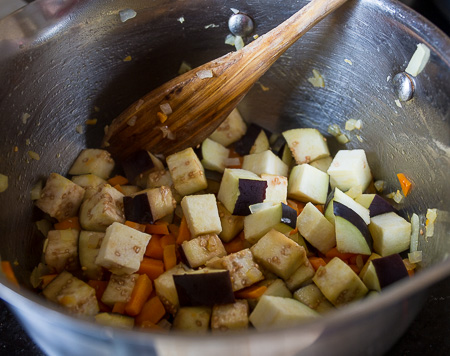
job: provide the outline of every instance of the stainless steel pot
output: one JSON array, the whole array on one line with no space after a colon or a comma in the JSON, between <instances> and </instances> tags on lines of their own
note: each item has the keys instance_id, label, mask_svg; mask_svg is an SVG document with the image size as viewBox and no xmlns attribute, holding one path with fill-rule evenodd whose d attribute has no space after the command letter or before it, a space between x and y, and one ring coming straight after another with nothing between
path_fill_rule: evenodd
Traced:
<instances>
[{"instance_id":1,"label":"stainless steel pot","mask_svg":"<svg viewBox=\"0 0 450 356\"><path fill-rule=\"evenodd\" d=\"M99 147L105 125L137 98L176 75L182 60L196 66L234 49L223 42L228 32L227 22L233 7L252 16L256 24L255 34L262 35L304 5L307 1L283 1L257 0L250 2L215 0L176 1L172 0L136 1L38 0L0 22L0 96L1 144L0 173L9 176L9 188L2 194L0 254L3 260L16 261L14 267L22 288L15 288L0 274L0 297L8 302L33 339L48 355L210 355L295 355L340 354L378 355L387 350L405 330L420 309L429 286L450 275L449 194L448 176L450 159L450 40L428 21L395 1L352 0L316 27L287 52L253 89L239 106L244 118L277 132L294 127L317 127L325 134L330 122L343 126L349 118L361 119L364 127L344 147L365 149L375 178L387 180L387 192L398 189L395 173L403 172L414 181L413 191L399 207L404 217L414 212L425 214L427 208L438 208L435 236L419 243L424 255L420 273L387 289L378 297L360 302L315 321L282 330L196 337L177 334L165 335L100 327L89 321L69 316L31 291L28 280L31 270L39 262L43 240L33 223L40 213L33 207L29 197L31 187L50 172L65 173L82 147ZM398 105L392 78L404 70L418 43L425 43L431 49L431 58L424 71L416 77L413 99ZM315 88L306 80L312 76L312 69L317 69L325 79L325 88ZM119 10L134 9L138 16L125 22L120 21ZM85 120L98 118L97 126L85 126ZM343 147L330 138L329 143L334 151ZM40 161L31 159L27 151L39 153Z\"/></svg>"}]
</instances>

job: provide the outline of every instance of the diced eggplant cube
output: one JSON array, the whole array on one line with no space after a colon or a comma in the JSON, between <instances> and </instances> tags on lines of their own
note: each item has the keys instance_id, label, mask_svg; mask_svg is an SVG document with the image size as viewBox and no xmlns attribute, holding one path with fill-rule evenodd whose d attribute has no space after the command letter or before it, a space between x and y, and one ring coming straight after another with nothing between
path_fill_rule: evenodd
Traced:
<instances>
[{"instance_id":1,"label":"diced eggplant cube","mask_svg":"<svg viewBox=\"0 0 450 356\"><path fill-rule=\"evenodd\" d=\"M250 155L257 154L265 151L270 150L270 145L268 137L265 131L263 130L262 129L256 138L249 152Z\"/></svg>"},{"instance_id":2,"label":"diced eggplant cube","mask_svg":"<svg viewBox=\"0 0 450 356\"><path fill-rule=\"evenodd\" d=\"M265 174L270 174L274 175L287 176L289 167L278 157L270 150L266 150L259 153L252 154L244 156L243 160L242 169L250 171L258 175Z\"/></svg>"},{"instance_id":3,"label":"diced eggplant cube","mask_svg":"<svg viewBox=\"0 0 450 356\"><path fill-rule=\"evenodd\" d=\"M90 187L94 188L101 184L106 184L107 182L106 180L97 176L93 174L86 174L82 175L72 176L72 182L84 188L86 188Z\"/></svg>"},{"instance_id":4,"label":"diced eggplant cube","mask_svg":"<svg viewBox=\"0 0 450 356\"><path fill-rule=\"evenodd\" d=\"M107 184L98 186L89 198L83 201L82 205L81 205L79 217L81 226L84 230L93 231L104 232L108 226L115 222L125 223L125 218L123 208L123 199L124 195L116 189Z\"/></svg>"},{"instance_id":5,"label":"diced eggplant cube","mask_svg":"<svg viewBox=\"0 0 450 356\"><path fill-rule=\"evenodd\" d=\"M75 277L69 272L63 271L46 286L43 291L43 294L47 299L60 305L67 309L72 314L87 316L92 316L97 314L99 310L95 289L90 286L86 283Z\"/></svg>"},{"instance_id":6,"label":"diced eggplant cube","mask_svg":"<svg viewBox=\"0 0 450 356\"><path fill-rule=\"evenodd\" d=\"M338 188L336 187L333 191L333 200L334 202L338 202L344 205L352 210L360 216L364 221L367 226L370 222L370 214L369 210L354 200L349 196Z\"/></svg>"},{"instance_id":7,"label":"diced eggplant cube","mask_svg":"<svg viewBox=\"0 0 450 356\"><path fill-rule=\"evenodd\" d=\"M271 230L259 240L256 244L251 247L251 251L256 261L273 273L284 279L288 279L307 259L305 249L294 242L283 234L275 230Z\"/></svg>"},{"instance_id":8,"label":"diced eggplant cube","mask_svg":"<svg viewBox=\"0 0 450 356\"><path fill-rule=\"evenodd\" d=\"M124 185L120 186L121 191L124 195L125 196L130 196L138 193L141 189L142 188L136 185Z\"/></svg>"},{"instance_id":9,"label":"diced eggplant cube","mask_svg":"<svg viewBox=\"0 0 450 356\"><path fill-rule=\"evenodd\" d=\"M222 230L216 199L213 194L204 194L202 195L196 195L186 196L182 199L181 204L184 216L186 217L187 224L191 234L194 237L207 234L219 234Z\"/></svg>"},{"instance_id":10,"label":"diced eggplant cube","mask_svg":"<svg viewBox=\"0 0 450 356\"><path fill-rule=\"evenodd\" d=\"M255 142L263 130L263 128L256 124L253 123L249 125L244 136L234 144L234 148L237 153L242 156L248 155L252 149L255 144ZM265 138L260 138L261 141ZM267 135L265 135L265 136L267 140ZM268 140L267 143L268 145Z\"/></svg>"},{"instance_id":11,"label":"diced eggplant cube","mask_svg":"<svg viewBox=\"0 0 450 356\"><path fill-rule=\"evenodd\" d=\"M399 253L387 256L373 259L369 264L369 266L365 275L363 281L369 289L378 291L398 281L403 278L408 277L408 272Z\"/></svg>"},{"instance_id":12,"label":"diced eggplant cube","mask_svg":"<svg viewBox=\"0 0 450 356\"><path fill-rule=\"evenodd\" d=\"M295 229L296 226L297 214L296 210L282 203L278 203L249 215L244 218L244 234L245 238L249 243L254 244L258 242L260 238L273 229L282 233L287 233Z\"/></svg>"},{"instance_id":13,"label":"diced eggplant cube","mask_svg":"<svg viewBox=\"0 0 450 356\"><path fill-rule=\"evenodd\" d=\"M312 283L297 290L294 294L295 299L320 313L324 313L330 311L334 309L333 305L329 302L320 290L316 285Z\"/></svg>"},{"instance_id":14,"label":"diced eggplant cube","mask_svg":"<svg viewBox=\"0 0 450 356\"><path fill-rule=\"evenodd\" d=\"M209 328L212 311L211 307L198 306L196 307L183 307L179 309L174 319L173 324L173 329L196 333L206 333Z\"/></svg>"},{"instance_id":15,"label":"diced eggplant cube","mask_svg":"<svg viewBox=\"0 0 450 356\"><path fill-rule=\"evenodd\" d=\"M174 188L182 195L185 196L199 191L203 189L207 188L207 181L205 175L203 166L192 148L188 148L184 150L171 155L166 158L166 161L174 184Z\"/></svg>"},{"instance_id":16,"label":"diced eggplant cube","mask_svg":"<svg viewBox=\"0 0 450 356\"><path fill-rule=\"evenodd\" d=\"M44 212L60 221L76 216L83 199L85 191L82 187L74 183L68 179L56 173L51 173L47 180L45 185L41 193L41 197L35 202L36 206Z\"/></svg>"},{"instance_id":17,"label":"diced eggplant cube","mask_svg":"<svg viewBox=\"0 0 450 356\"><path fill-rule=\"evenodd\" d=\"M386 200L380 196L376 194L362 194L354 200L369 210L370 217L372 217L386 213L391 212L398 213L397 209L396 209Z\"/></svg>"},{"instance_id":18,"label":"diced eggplant cube","mask_svg":"<svg viewBox=\"0 0 450 356\"><path fill-rule=\"evenodd\" d=\"M335 217L336 246L339 251L345 253L352 253L370 255L372 251L373 245L372 237L366 224L362 218L354 211L345 205L335 201L333 204L333 210Z\"/></svg>"},{"instance_id":19,"label":"diced eggplant cube","mask_svg":"<svg viewBox=\"0 0 450 356\"><path fill-rule=\"evenodd\" d=\"M78 269L78 245L79 231L74 229L70 229L66 230L52 230L48 232L47 239L47 244L45 250L45 262L49 267L58 273L62 272L63 270L74 271Z\"/></svg>"},{"instance_id":20,"label":"diced eggplant cube","mask_svg":"<svg viewBox=\"0 0 450 356\"><path fill-rule=\"evenodd\" d=\"M329 178L327 174L307 164L300 165L294 166L290 173L288 185L288 197L304 202L311 202L314 204L323 204L326 202L328 191Z\"/></svg>"},{"instance_id":21,"label":"diced eggplant cube","mask_svg":"<svg viewBox=\"0 0 450 356\"><path fill-rule=\"evenodd\" d=\"M185 265L179 264L174 267L166 271L154 280L154 285L156 293L160 299L163 304L165 308L170 314L175 315L179 307L179 301L177 291L175 285L173 276L179 274L184 274L188 269Z\"/></svg>"},{"instance_id":22,"label":"diced eggplant cube","mask_svg":"<svg viewBox=\"0 0 450 356\"><path fill-rule=\"evenodd\" d=\"M229 155L229 149L218 143L208 138L203 141L201 148L201 152L202 156L201 162L204 168L209 170L216 171L222 173L226 166L226 161Z\"/></svg>"},{"instance_id":23,"label":"diced eggplant cube","mask_svg":"<svg viewBox=\"0 0 450 356\"><path fill-rule=\"evenodd\" d=\"M232 215L225 207L221 202L217 202L218 211L221 223L222 229L219 235L220 239L224 242L228 242L232 240L239 232L243 230L244 226L244 217L242 216Z\"/></svg>"},{"instance_id":24,"label":"diced eggplant cube","mask_svg":"<svg viewBox=\"0 0 450 356\"><path fill-rule=\"evenodd\" d=\"M312 166L326 173L330 166L332 162L333 158L330 156L322 158L309 163Z\"/></svg>"},{"instance_id":25,"label":"diced eggplant cube","mask_svg":"<svg viewBox=\"0 0 450 356\"><path fill-rule=\"evenodd\" d=\"M70 175L74 175L93 174L101 178L106 179L109 177L113 169L114 169L115 163L108 151L100 149L83 149L68 172Z\"/></svg>"},{"instance_id":26,"label":"diced eggplant cube","mask_svg":"<svg viewBox=\"0 0 450 356\"><path fill-rule=\"evenodd\" d=\"M171 187L173 184L173 182L169 171L164 169L158 171L152 172L148 175L147 186L145 187L150 188L158 188L156 187L166 186Z\"/></svg>"},{"instance_id":27,"label":"diced eggplant cube","mask_svg":"<svg viewBox=\"0 0 450 356\"><path fill-rule=\"evenodd\" d=\"M263 202L266 196L267 182L252 172L240 169L225 169L223 177L217 197L230 212L234 215L239 215L244 216L250 214L249 206L254 204Z\"/></svg>"},{"instance_id":28,"label":"diced eggplant cube","mask_svg":"<svg viewBox=\"0 0 450 356\"><path fill-rule=\"evenodd\" d=\"M337 152L327 172L330 176L330 184L332 188L337 187L343 191L346 191L355 186L361 186L363 192L365 191L372 179L370 168L366 156L365 151L361 149L356 149L354 150L341 150Z\"/></svg>"},{"instance_id":29,"label":"diced eggplant cube","mask_svg":"<svg viewBox=\"0 0 450 356\"><path fill-rule=\"evenodd\" d=\"M176 206L176 202L173 198L170 187L162 186L157 188L152 188L140 191L130 196L124 197L124 209L126 220L127 220L143 224L152 223L168 215L172 214Z\"/></svg>"},{"instance_id":30,"label":"diced eggplant cube","mask_svg":"<svg viewBox=\"0 0 450 356\"><path fill-rule=\"evenodd\" d=\"M113 313L103 312L96 315L95 316L95 321L99 324L105 326L115 327L127 329L132 329L134 326L134 318L128 316L115 313Z\"/></svg>"},{"instance_id":31,"label":"diced eggplant cube","mask_svg":"<svg viewBox=\"0 0 450 356\"><path fill-rule=\"evenodd\" d=\"M318 313L304 304L294 299L274 296L262 296L260 300L253 311L250 315L249 320L257 330L265 330L275 328L283 328L318 317Z\"/></svg>"},{"instance_id":32,"label":"diced eggplant cube","mask_svg":"<svg viewBox=\"0 0 450 356\"><path fill-rule=\"evenodd\" d=\"M138 274L126 274L122 275L112 274L110 277L108 284L100 300L105 304L111 307L116 303L119 302L125 303L129 301L130 298L138 277Z\"/></svg>"},{"instance_id":33,"label":"diced eggplant cube","mask_svg":"<svg viewBox=\"0 0 450 356\"><path fill-rule=\"evenodd\" d=\"M212 259L205 264L208 267L219 269L225 269L229 271L233 290L234 291L240 290L264 279L262 272L258 264L254 261L252 253L248 248L234 253L233 253L221 258Z\"/></svg>"},{"instance_id":34,"label":"diced eggplant cube","mask_svg":"<svg viewBox=\"0 0 450 356\"><path fill-rule=\"evenodd\" d=\"M267 174L261 174L261 178L267 181L266 196L264 202L268 202L281 203L279 202L286 204L287 194L288 180L286 176L275 175Z\"/></svg>"},{"instance_id":35,"label":"diced eggplant cube","mask_svg":"<svg viewBox=\"0 0 450 356\"><path fill-rule=\"evenodd\" d=\"M301 128L299 129L294 129L283 132L283 134L295 160L298 165L311 162L318 159L326 157L330 155L326 140L317 129L309 128Z\"/></svg>"},{"instance_id":36,"label":"diced eggplant cube","mask_svg":"<svg viewBox=\"0 0 450 356\"><path fill-rule=\"evenodd\" d=\"M234 303L221 305L215 305L212 309L211 324L211 328L213 332L221 332L229 330L235 330L244 329L248 328L249 320L248 316L249 314L249 306L247 300L236 300Z\"/></svg>"},{"instance_id":37,"label":"diced eggplant cube","mask_svg":"<svg viewBox=\"0 0 450 356\"><path fill-rule=\"evenodd\" d=\"M271 280L270 283L267 283L267 289L263 294L263 295L270 296L275 296L287 298L292 298L292 294L290 290L287 287L286 283L281 279L276 278L278 279Z\"/></svg>"},{"instance_id":38,"label":"diced eggplant cube","mask_svg":"<svg viewBox=\"0 0 450 356\"><path fill-rule=\"evenodd\" d=\"M369 226L369 230L373 240L373 250L382 256L386 256L402 252L408 249L410 245L411 229L411 223L408 222L403 218L393 212L383 214L372 217Z\"/></svg>"},{"instance_id":39,"label":"diced eggplant cube","mask_svg":"<svg viewBox=\"0 0 450 356\"><path fill-rule=\"evenodd\" d=\"M364 281L365 274L366 274L372 260L377 258L381 258L381 256L380 255L376 253L372 253L369 257L361 270L359 274L359 277Z\"/></svg>"},{"instance_id":40,"label":"diced eggplant cube","mask_svg":"<svg viewBox=\"0 0 450 356\"><path fill-rule=\"evenodd\" d=\"M315 274L315 270L307 258L304 263L295 271L291 275L285 282L287 287L290 291L294 291L302 286L309 284L312 280Z\"/></svg>"},{"instance_id":41,"label":"diced eggplant cube","mask_svg":"<svg viewBox=\"0 0 450 356\"><path fill-rule=\"evenodd\" d=\"M209 138L221 144L226 147L242 138L247 131L247 127L238 110L234 109L230 114L221 124L210 136Z\"/></svg>"},{"instance_id":42,"label":"diced eggplant cube","mask_svg":"<svg viewBox=\"0 0 450 356\"><path fill-rule=\"evenodd\" d=\"M368 290L367 288L355 272L343 261L339 258L335 257L324 266L320 266L312 280L326 297L334 306L339 307L344 306L353 301L360 299L367 294Z\"/></svg>"},{"instance_id":43,"label":"diced eggplant cube","mask_svg":"<svg viewBox=\"0 0 450 356\"><path fill-rule=\"evenodd\" d=\"M100 249L101 244L106 233L99 232L85 231L81 231L79 237L78 248L79 246L79 259L83 275L92 280L100 280L103 275L103 268L95 263L97 257Z\"/></svg>"},{"instance_id":44,"label":"diced eggplant cube","mask_svg":"<svg viewBox=\"0 0 450 356\"><path fill-rule=\"evenodd\" d=\"M151 235L141 232L126 225L115 222L107 228L106 233L102 242L96 261L97 264L107 269L113 273L121 275L124 274L132 274L138 270L148 243L150 241Z\"/></svg>"},{"instance_id":45,"label":"diced eggplant cube","mask_svg":"<svg viewBox=\"0 0 450 356\"><path fill-rule=\"evenodd\" d=\"M332 223L330 223L318 209L311 203L307 203L297 219L297 228L301 235L313 246L321 252L325 254L327 252L336 245L335 229Z\"/></svg>"},{"instance_id":46,"label":"diced eggplant cube","mask_svg":"<svg viewBox=\"0 0 450 356\"><path fill-rule=\"evenodd\" d=\"M226 255L226 251L219 237L215 234L208 234L199 236L188 241L184 241L182 245L183 252L191 268L199 267L203 265L209 260L214 257L222 257Z\"/></svg>"},{"instance_id":47,"label":"diced eggplant cube","mask_svg":"<svg viewBox=\"0 0 450 356\"><path fill-rule=\"evenodd\" d=\"M163 170L164 168L162 162L148 151L143 150L137 152L125 160L121 164L126 176L129 181L135 183L140 180L146 176L151 172Z\"/></svg>"},{"instance_id":48,"label":"diced eggplant cube","mask_svg":"<svg viewBox=\"0 0 450 356\"><path fill-rule=\"evenodd\" d=\"M212 306L216 304L224 304L233 303L235 300L232 288L229 271L221 270L217 271L213 270L198 270L200 271L182 274L174 274L173 277L177 293L180 306Z\"/></svg>"}]
</instances>

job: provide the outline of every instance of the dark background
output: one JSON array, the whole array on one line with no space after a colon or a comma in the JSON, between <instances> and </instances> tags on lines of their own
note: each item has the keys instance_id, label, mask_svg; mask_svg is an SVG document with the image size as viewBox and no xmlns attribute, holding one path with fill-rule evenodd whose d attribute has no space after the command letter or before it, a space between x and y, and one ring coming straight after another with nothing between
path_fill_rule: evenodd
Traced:
<instances>
[{"instance_id":1,"label":"dark background","mask_svg":"<svg viewBox=\"0 0 450 356\"><path fill-rule=\"evenodd\" d=\"M385 356L407 356L422 355L439 356L450 355L450 277L440 283L430 288L428 298L423 309L408 330ZM0 355L17 356L45 356L42 352L30 339L8 309L4 302L0 301ZM450 36L450 0L403 0L403 2L425 16Z\"/></svg>"}]
</instances>

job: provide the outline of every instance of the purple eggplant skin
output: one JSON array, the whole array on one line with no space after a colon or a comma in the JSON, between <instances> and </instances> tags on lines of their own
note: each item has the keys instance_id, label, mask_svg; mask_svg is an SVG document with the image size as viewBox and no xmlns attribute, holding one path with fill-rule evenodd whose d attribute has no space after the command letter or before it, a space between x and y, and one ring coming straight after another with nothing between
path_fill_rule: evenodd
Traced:
<instances>
[{"instance_id":1,"label":"purple eggplant skin","mask_svg":"<svg viewBox=\"0 0 450 356\"><path fill-rule=\"evenodd\" d=\"M234 149L239 155L243 156L248 155L251 149L254 144L256 139L262 130L268 132L258 125L254 123L250 124L244 136L234 144Z\"/></svg>"},{"instance_id":2,"label":"purple eggplant skin","mask_svg":"<svg viewBox=\"0 0 450 356\"><path fill-rule=\"evenodd\" d=\"M251 205L263 202L266 196L267 181L263 180L243 179L239 179L238 187L239 191L239 195L236 201L235 206L233 211L233 215L246 216L251 214L249 207Z\"/></svg>"},{"instance_id":3,"label":"purple eggplant skin","mask_svg":"<svg viewBox=\"0 0 450 356\"><path fill-rule=\"evenodd\" d=\"M173 277L179 300L180 306L212 306L218 304L225 304L234 303L235 299L232 287L229 271L222 271L218 272L213 272L189 274L173 275Z\"/></svg>"},{"instance_id":4,"label":"purple eggplant skin","mask_svg":"<svg viewBox=\"0 0 450 356\"><path fill-rule=\"evenodd\" d=\"M378 278L381 289L382 289L397 281L401 279L409 276L408 272L403 262L402 257L398 254L393 254L385 257L373 259L372 262L375 268L376 273Z\"/></svg>"},{"instance_id":5,"label":"purple eggplant skin","mask_svg":"<svg viewBox=\"0 0 450 356\"><path fill-rule=\"evenodd\" d=\"M333 211L335 216L339 216L348 221L356 227L361 233L365 239L370 249L373 250L373 240L368 228L364 220L355 212L344 204L334 201L333 202Z\"/></svg>"},{"instance_id":6,"label":"purple eggplant skin","mask_svg":"<svg viewBox=\"0 0 450 356\"><path fill-rule=\"evenodd\" d=\"M368 209L369 209L370 217L372 217L386 213L391 212L393 212L398 213L397 209L396 209L386 200L380 196L378 195L374 195L374 197Z\"/></svg>"},{"instance_id":7,"label":"purple eggplant skin","mask_svg":"<svg viewBox=\"0 0 450 356\"><path fill-rule=\"evenodd\" d=\"M293 229L297 228L296 227L297 215L297 211L289 206L284 204L285 203L281 203L282 211L282 215L281 222L289 226Z\"/></svg>"},{"instance_id":8,"label":"purple eggplant skin","mask_svg":"<svg viewBox=\"0 0 450 356\"><path fill-rule=\"evenodd\" d=\"M132 182L142 173L154 168L154 164L150 156L147 151L143 150L137 152L125 160L122 161L121 164L125 174L126 178L131 182Z\"/></svg>"},{"instance_id":9,"label":"purple eggplant skin","mask_svg":"<svg viewBox=\"0 0 450 356\"><path fill-rule=\"evenodd\" d=\"M133 197L126 196L123 198L124 208L124 212L126 220L134 222L141 224L146 224L154 222L147 194L140 194Z\"/></svg>"}]
</instances>

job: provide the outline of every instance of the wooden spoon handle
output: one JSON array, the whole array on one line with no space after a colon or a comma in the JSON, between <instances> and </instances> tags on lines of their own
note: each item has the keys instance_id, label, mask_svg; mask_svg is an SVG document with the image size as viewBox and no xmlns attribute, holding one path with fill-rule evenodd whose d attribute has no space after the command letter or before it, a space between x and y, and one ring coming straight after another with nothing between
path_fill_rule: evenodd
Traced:
<instances>
[{"instance_id":1,"label":"wooden spoon handle","mask_svg":"<svg viewBox=\"0 0 450 356\"><path fill-rule=\"evenodd\" d=\"M269 32L238 51L230 53L216 60L207 63L166 83L146 95L127 109L114 120L106 132L102 145L120 160L143 148L154 153L167 155L191 146L196 146L212 133L229 114L255 83L288 48L319 21L348 0L313 0L284 22ZM163 123L160 119L160 104L168 103L173 111ZM204 79L200 74L206 71L212 73L212 77Z\"/></svg>"}]
</instances>

